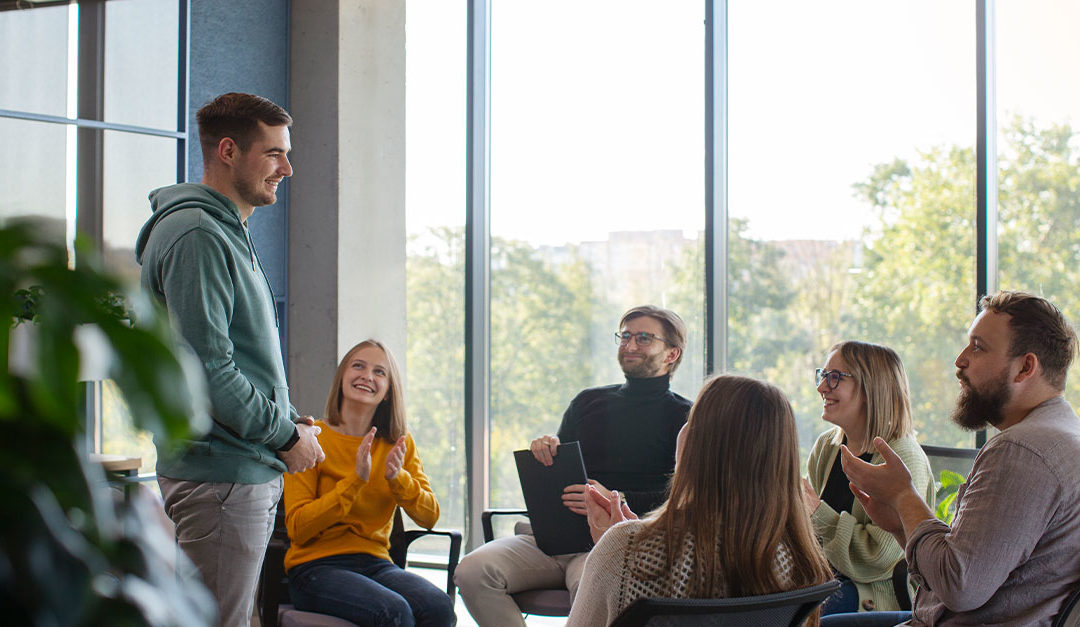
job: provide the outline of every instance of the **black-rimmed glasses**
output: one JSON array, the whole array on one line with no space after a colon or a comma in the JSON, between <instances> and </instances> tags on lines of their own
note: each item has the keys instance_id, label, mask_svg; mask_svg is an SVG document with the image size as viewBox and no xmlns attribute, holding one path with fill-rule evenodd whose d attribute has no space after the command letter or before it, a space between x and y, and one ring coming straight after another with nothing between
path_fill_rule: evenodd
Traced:
<instances>
[{"instance_id":1,"label":"black-rimmed glasses","mask_svg":"<svg viewBox=\"0 0 1080 627\"><path fill-rule=\"evenodd\" d=\"M619 345L628 345L631 339L634 339L639 347L647 347L651 345L653 341L658 341L668 343L666 339L653 334L645 332L633 333L625 331L621 332L615 332L615 337L617 338Z\"/></svg>"},{"instance_id":2,"label":"black-rimmed glasses","mask_svg":"<svg viewBox=\"0 0 1080 627\"><path fill-rule=\"evenodd\" d=\"M847 377L854 378L854 375L837 370L826 370L821 368L815 369L815 377L816 385L820 386L822 381L826 381L829 389L835 389L839 384L842 377Z\"/></svg>"}]
</instances>

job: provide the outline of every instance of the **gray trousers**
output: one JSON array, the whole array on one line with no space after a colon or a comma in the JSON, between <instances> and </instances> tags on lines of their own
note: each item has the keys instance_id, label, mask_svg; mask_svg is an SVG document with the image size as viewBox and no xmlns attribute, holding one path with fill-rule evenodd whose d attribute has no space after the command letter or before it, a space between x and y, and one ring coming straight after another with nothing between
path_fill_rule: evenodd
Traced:
<instances>
[{"instance_id":1,"label":"gray trousers","mask_svg":"<svg viewBox=\"0 0 1080 627\"><path fill-rule=\"evenodd\" d=\"M524 590L567 586L572 598L576 595L587 553L550 556L539 549L532 535L517 535L497 539L477 548L462 559L455 572L454 580L471 615L481 627L525 626L520 609L509 595Z\"/></svg>"},{"instance_id":2,"label":"gray trousers","mask_svg":"<svg viewBox=\"0 0 1080 627\"><path fill-rule=\"evenodd\" d=\"M172 479L158 475L158 479L165 505L165 511L175 525L178 546L198 571L203 581L217 602L219 610L219 625L226 627L249 627L253 610L255 590L265 551L273 529L277 504L282 494L284 480L280 477L263 484L208 483ZM177 564L186 564L181 558Z\"/></svg>"}]
</instances>

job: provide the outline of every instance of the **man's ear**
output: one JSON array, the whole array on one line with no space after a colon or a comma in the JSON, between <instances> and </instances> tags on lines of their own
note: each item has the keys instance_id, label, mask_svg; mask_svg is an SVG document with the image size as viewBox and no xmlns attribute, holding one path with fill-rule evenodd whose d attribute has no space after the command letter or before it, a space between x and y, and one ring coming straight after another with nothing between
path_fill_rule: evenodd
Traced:
<instances>
[{"instance_id":1,"label":"man's ear","mask_svg":"<svg viewBox=\"0 0 1080 627\"><path fill-rule=\"evenodd\" d=\"M240 155L240 148L232 138L226 137L220 140L217 146L216 154L219 160L224 164L231 166Z\"/></svg>"},{"instance_id":2,"label":"man's ear","mask_svg":"<svg viewBox=\"0 0 1080 627\"><path fill-rule=\"evenodd\" d=\"M1037 356L1033 353L1026 353L1020 357L1020 369L1014 378L1014 382L1019 383L1024 381L1034 376L1042 370Z\"/></svg>"},{"instance_id":3,"label":"man's ear","mask_svg":"<svg viewBox=\"0 0 1080 627\"><path fill-rule=\"evenodd\" d=\"M677 360L681 354L682 349L676 347L672 347L668 352L665 362L669 364Z\"/></svg>"}]
</instances>

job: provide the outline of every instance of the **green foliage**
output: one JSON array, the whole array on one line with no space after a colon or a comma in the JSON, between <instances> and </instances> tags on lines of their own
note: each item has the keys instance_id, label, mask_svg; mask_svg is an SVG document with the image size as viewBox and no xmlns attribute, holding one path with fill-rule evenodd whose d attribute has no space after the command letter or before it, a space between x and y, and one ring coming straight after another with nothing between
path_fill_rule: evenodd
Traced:
<instances>
[{"instance_id":1,"label":"green foliage","mask_svg":"<svg viewBox=\"0 0 1080 627\"><path fill-rule=\"evenodd\" d=\"M960 486L965 482L965 478L960 474L950 470L945 469L940 472L939 486L936 496L937 503L935 513L936 517L947 524L951 524L955 514L955 500Z\"/></svg>"},{"instance_id":2,"label":"green foliage","mask_svg":"<svg viewBox=\"0 0 1080 627\"><path fill-rule=\"evenodd\" d=\"M78 339L83 331L98 333L111 360L110 374L128 401L139 427L153 432L163 443L187 435L191 426L206 420L198 401L202 397L198 366L179 357L166 316L146 301L132 297L141 324L129 325L123 285L86 262L70 269L65 246L40 234L47 230L32 223L19 223L0 229L0 309L12 312L12 332L0 333L0 421L6 434L1 445L3 485L18 486L0 501L0 604L8 622L31 625L200 625L212 622L212 600L199 583L178 579L170 566L176 545L160 528L152 508L139 499L116 502L100 467L86 458L83 408L85 384L78 382L79 363L90 349ZM31 349L13 355L11 338L17 332ZM83 242L78 241L80 260L94 257ZM28 319L35 324L14 325Z\"/></svg>"}]
</instances>

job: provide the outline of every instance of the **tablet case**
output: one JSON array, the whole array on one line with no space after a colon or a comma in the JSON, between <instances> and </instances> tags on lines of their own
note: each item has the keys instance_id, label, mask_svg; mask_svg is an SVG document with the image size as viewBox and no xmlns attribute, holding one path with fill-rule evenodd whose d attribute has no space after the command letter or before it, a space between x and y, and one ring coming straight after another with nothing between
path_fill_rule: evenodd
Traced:
<instances>
[{"instance_id":1,"label":"tablet case","mask_svg":"<svg viewBox=\"0 0 1080 627\"><path fill-rule=\"evenodd\" d=\"M545 466L537 461L530 450L514 451L515 460L527 510L537 546L548 555L557 555L587 552L593 547L586 516L573 513L562 504L563 489L570 484L585 484L587 479L579 442L571 442L558 445L553 466Z\"/></svg>"}]
</instances>

